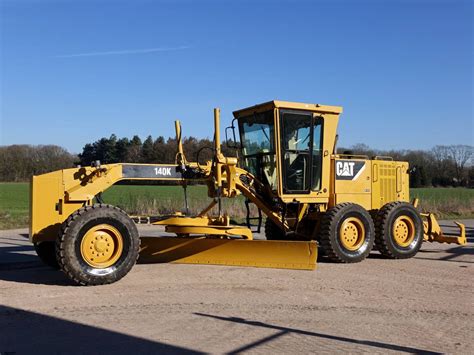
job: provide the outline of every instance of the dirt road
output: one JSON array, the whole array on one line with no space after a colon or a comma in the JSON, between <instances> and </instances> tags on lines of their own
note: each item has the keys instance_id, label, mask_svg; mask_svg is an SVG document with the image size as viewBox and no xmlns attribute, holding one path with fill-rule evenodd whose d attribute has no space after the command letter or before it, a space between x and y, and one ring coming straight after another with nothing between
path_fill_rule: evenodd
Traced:
<instances>
[{"instance_id":1,"label":"dirt road","mask_svg":"<svg viewBox=\"0 0 474 355\"><path fill-rule=\"evenodd\" d=\"M26 230L0 231L0 353L51 353L55 352L82 353L158 353L303 353L364 352L387 353L392 352L473 353L474 309L473 254L474 220L466 221L470 242L466 247L425 243L420 253L414 259L398 261L384 260L376 253L362 263L351 265L320 263L317 271L305 271L190 265L136 265L130 274L116 284L96 287L73 287L62 274L40 264L25 235ZM140 229L143 236L155 233L148 226Z\"/></svg>"}]
</instances>

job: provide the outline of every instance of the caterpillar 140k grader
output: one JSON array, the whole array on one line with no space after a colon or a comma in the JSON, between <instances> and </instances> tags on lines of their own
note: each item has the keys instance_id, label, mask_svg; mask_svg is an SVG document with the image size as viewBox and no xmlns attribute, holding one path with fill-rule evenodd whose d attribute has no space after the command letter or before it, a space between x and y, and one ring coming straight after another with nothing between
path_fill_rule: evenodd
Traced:
<instances>
[{"instance_id":1,"label":"caterpillar 140k grader","mask_svg":"<svg viewBox=\"0 0 474 355\"><path fill-rule=\"evenodd\" d=\"M234 143L239 158L223 156L221 149L219 108L214 110L214 136L213 159L205 164L187 161L182 148L180 123L176 120L177 150L175 165L122 163L101 165L99 161L91 166L66 169L33 177L31 188L31 212L30 237L41 259L48 264L60 268L75 283L83 285L99 285L117 281L129 272L139 256L146 262L167 262L307 269L315 269L318 251L330 261L345 263L359 262L366 258L374 247L385 257L395 259L410 258L418 252L423 241L466 244L464 225L459 224L459 236L445 236L432 213L422 214L417 210L416 202L410 203L408 163L393 160L387 157L370 157L336 153L336 132L342 107L276 101L272 101L233 112L232 125L226 129L226 141ZM124 181L147 184L151 182L182 185L201 183L207 185L210 205L195 216L179 212L172 215L147 217L152 224L164 226L168 236L158 238L140 237L135 222L143 217L133 218L117 207L106 204L101 200L101 193L116 183ZM265 227L266 240L254 240L250 226L231 225L229 216L223 213L220 202L225 198L235 198L242 194L248 203L252 203L266 216Z\"/></svg>"}]
</instances>

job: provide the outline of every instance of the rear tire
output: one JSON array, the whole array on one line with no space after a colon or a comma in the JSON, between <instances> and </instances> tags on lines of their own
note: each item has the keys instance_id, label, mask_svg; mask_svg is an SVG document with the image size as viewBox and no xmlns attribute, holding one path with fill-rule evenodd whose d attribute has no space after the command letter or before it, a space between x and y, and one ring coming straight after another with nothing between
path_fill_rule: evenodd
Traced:
<instances>
[{"instance_id":1,"label":"rear tire","mask_svg":"<svg viewBox=\"0 0 474 355\"><path fill-rule=\"evenodd\" d=\"M351 263L360 262L368 256L373 246L375 233L372 219L369 213L359 205L350 203L341 203L328 210L322 219L319 240L321 250L323 255L328 257L331 261L343 263Z\"/></svg>"},{"instance_id":2,"label":"rear tire","mask_svg":"<svg viewBox=\"0 0 474 355\"><path fill-rule=\"evenodd\" d=\"M405 202L393 202L387 204L381 208L377 214L376 221L376 236L375 243L377 248L381 254L388 258L395 259L403 259L413 257L419 250L423 241L423 223L420 214L413 205Z\"/></svg>"},{"instance_id":3,"label":"rear tire","mask_svg":"<svg viewBox=\"0 0 474 355\"><path fill-rule=\"evenodd\" d=\"M125 212L114 206L103 204L96 204L92 206L86 206L73 213L63 224L61 234L57 241L56 248L58 262L62 270L71 280L80 285L99 285L112 283L124 277L131 269L136 262L139 254L140 241L138 231L134 222Z\"/></svg>"},{"instance_id":4,"label":"rear tire","mask_svg":"<svg viewBox=\"0 0 474 355\"><path fill-rule=\"evenodd\" d=\"M265 225L265 236L267 240L285 240L286 238L286 233L277 226L270 218L266 218Z\"/></svg>"},{"instance_id":5,"label":"rear tire","mask_svg":"<svg viewBox=\"0 0 474 355\"><path fill-rule=\"evenodd\" d=\"M37 254L40 259L44 264L53 268L57 270L61 268L60 267L57 261L56 257L55 242L53 241L44 241L40 242L35 242L34 247Z\"/></svg>"}]
</instances>

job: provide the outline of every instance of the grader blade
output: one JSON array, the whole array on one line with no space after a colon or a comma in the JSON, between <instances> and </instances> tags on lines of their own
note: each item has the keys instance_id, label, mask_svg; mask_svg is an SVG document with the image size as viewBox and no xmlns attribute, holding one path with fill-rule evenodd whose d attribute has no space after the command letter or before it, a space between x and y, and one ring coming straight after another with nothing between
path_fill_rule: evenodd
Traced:
<instances>
[{"instance_id":1,"label":"grader blade","mask_svg":"<svg viewBox=\"0 0 474 355\"><path fill-rule=\"evenodd\" d=\"M454 222L459 229L459 235L449 235L444 233L435 217L433 213L422 213L424 228L424 240L430 242L448 243L449 244L465 245L467 242L466 233L464 224L460 223L456 221Z\"/></svg>"},{"instance_id":2,"label":"grader blade","mask_svg":"<svg viewBox=\"0 0 474 355\"><path fill-rule=\"evenodd\" d=\"M316 269L317 247L316 242L289 241L274 241L230 239L193 238L173 237L142 237L139 262L146 263L169 263L223 265L289 269L312 270Z\"/></svg>"}]
</instances>

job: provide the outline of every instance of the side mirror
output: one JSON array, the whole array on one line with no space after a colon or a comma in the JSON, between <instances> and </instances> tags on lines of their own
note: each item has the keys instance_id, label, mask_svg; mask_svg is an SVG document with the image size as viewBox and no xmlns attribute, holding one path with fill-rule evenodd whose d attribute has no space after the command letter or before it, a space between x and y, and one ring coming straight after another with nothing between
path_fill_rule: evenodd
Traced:
<instances>
[{"instance_id":1,"label":"side mirror","mask_svg":"<svg viewBox=\"0 0 474 355\"><path fill-rule=\"evenodd\" d=\"M226 127L225 131L226 145L228 148L235 149L240 149L240 145L236 140L235 128L234 121L236 120L235 117L232 121L231 126L227 127ZM230 132L232 133L227 133Z\"/></svg>"}]
</instances>

